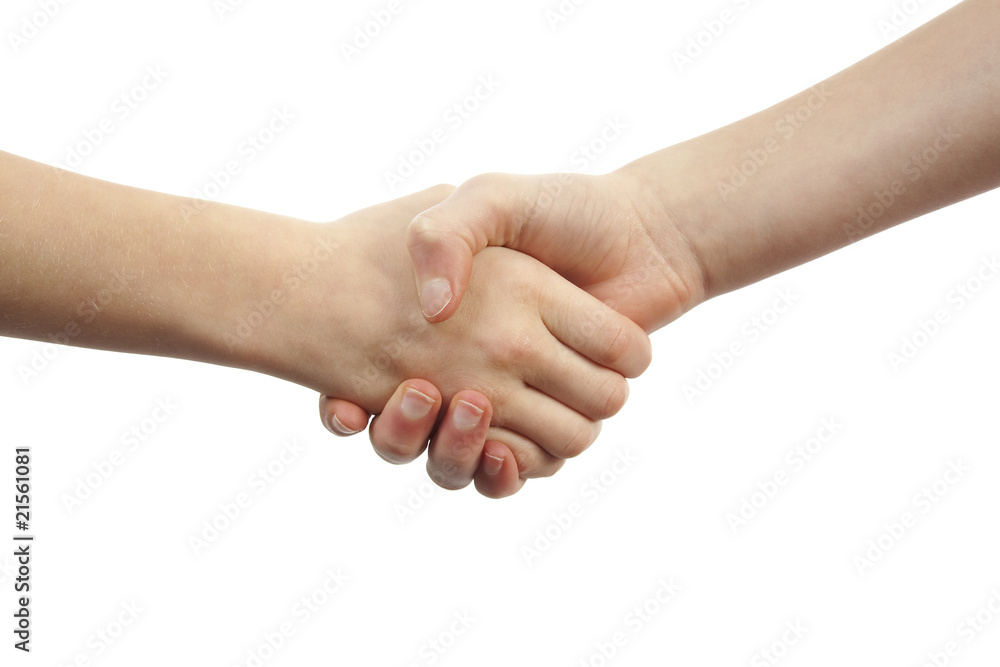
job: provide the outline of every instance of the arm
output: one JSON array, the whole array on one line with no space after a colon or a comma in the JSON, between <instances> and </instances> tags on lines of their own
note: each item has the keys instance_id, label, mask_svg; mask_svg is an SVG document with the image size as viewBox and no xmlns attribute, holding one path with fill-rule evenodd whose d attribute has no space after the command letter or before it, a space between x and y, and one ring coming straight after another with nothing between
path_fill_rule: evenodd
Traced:
<instances>
[{"instance_id":1,"label":"arm","mask_svg":"<svg viewBox=\"0 0 1000 667\"><path fill-rule=\"evenodd\" d=\"M260 336L239 336L237 322L270 293L282 255L296 253L308 226L295 220L212 203L199 211L191 200L130 188L69 173L5 153L0 153L0 290L3 313L0 334L111 350L180 357L235 366L254 366L278 372L279 360L267 358Z\"/></svg>"},{"instance_id":2,"label":"arm","mask_svg":"<svg viewBox=\"0 0 1000 667\"><path fill-rule=\"evenodd\" d=\"M440 322L455 313L464 293L472 255L488 245L505 245L533 255L652 331L706 299L790 268L892 226L1000 185L1000 53L995 44L1000 25L1000 5L989 0L967 0L955 8L825 82L757 114L710 133L646 156L607 176L555 175L524 177L497 174L475 177L412 222L408 240L419 286L450 284L444 299L432 288L422 308L430 321Z\"/></svg>"},{"instance_id":3,"label":"arm","mask_svg":"<svg viewBox=\"0 0 1000 667\"><path fill-rule=\"evenodd\" d=\"M880 231L1000 185L1000 55L995 38L1000 27L1000 5L989 0L968 0L862 61L801 94L722 129L643 158L622 170L649 185L656 199L666 203L663 217L650 217L651 229L676 225L700 262L702 298L709 298L775 274ZM763 166L746 165L746 160L761 159L760 150L772 151Z\"/></svg>"},{"instance_id":4,"label":"arm","mask_svg":"<svg viewBox=\"0 0 1000 667\"><path fill-rule=\"evenodd\" d=\"M605 176L488 174L470 179L445 200L416 217L409 227L408 243L427 320L440 323L458 310L466 289L473 254L490 245L503 245L531 254L652 332L705 300L790 268L905 221L1000 185L1000 51L995 46L1000 27L1000 6L989 0L967 0L957 7L825 82L757 114L710 133L651 154ZM358 407L334 400L329 407L356 420ZM373 429L375 447L384 446L385 438Z\"/></svg>"},{"instance_id":5,"label":"arm","mask_svg":"<svg viewBox=\"0 0 1000 667\"><path fill-rule=\"evenodd\" d=\"M618 410L627 392L623 377L603 366L615 366L632 375L648 364L648 341L640 330L541 265L504 250L478 263L468 315L443 328L430 328L411 301L410 272L405 266L404 226L417 212L442 199L451 189L438 188L357 212L335 224L316 224L230 206L193 201L91 179L0 152L0 334L112 350L177 357L260 371L329 394L347 396L370 412L385 404L401 379L418 376L433 382L449 402L465 387L482 388L487 404L465 403L466 414L478 418L467 430L483 439L488 432L509 443L537 443L545 451L536 458L542 468L581 451L597 436L598 420ZM588 319L599 321L600 340L580 340L576 332ZM435 479L445 485L458 486L444 462Z\"/></svg>"}]
</instances>

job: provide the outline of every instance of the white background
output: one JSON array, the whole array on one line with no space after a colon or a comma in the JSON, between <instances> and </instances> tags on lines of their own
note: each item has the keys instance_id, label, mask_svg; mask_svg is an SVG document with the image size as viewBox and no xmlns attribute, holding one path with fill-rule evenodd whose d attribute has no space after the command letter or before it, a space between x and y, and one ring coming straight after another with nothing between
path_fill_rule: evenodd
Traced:
<instances>
[{"instance_id":1,"label":"white background","mask_svg":"<svg viewBox=\"0 0 1000 667\"><path fill-rule=\"evenodd\" d=\"M473 489L431 492L422 463L390 467L373 454L364 435L337 441L319 425L315 393L265 376L185 362L0 340L0 434L6 459L17 445L33 447L33 653L12 650L12 547L0 550L2 664L251 665L266 636L288 621L295 632L263 665L759 665L790 622L806 629L780 665L919 664L954 639L960 652L948 664L981 665L1000 652L1000 618L969 637L960 625L1000 592L1000 466L996 422L1000 286L989 282L959 311L947 297L1000 248L996 192L949 208L704 305L654 336L654 363L594 446L551 479L533 481L510 500L483 500ZM313 220L331 220L358 208L440 182L457 183L482 171L541 172L575 169L574 152L598 136L609 118L628 127L586 170L595 174L762 109L841 70L956 3L945 0L910 1L914 16L888 37L878 27L894 10L886 0L663 2L591 0L553 27L546 15L558 2L412 1L349 63L341 48L388 2L248 1L221 16L210 0L146 3L105 0L67 3L16 51L10 40L41 9L31 0L8 0L0 20L0 149L56 164L107 116L115 125L76 169L88 175L191 197L283 106L296 117L216 198ZM383 176L438 126L448 139L393 193ZM887 357L939 307L950 319L910 363L893 370ZM681 391L735 340L748 343L744 354L692 405ZM726 7L736 19L682 72L672 56ZM188 541L243 491L253 503L197 556ZM779 469L791 477L738 532L726 519ZM260 495L248 480L293 438L305 451ZM501 85L459 128L444 122L444 114L491 74ZM800 471L785 459L831 417L844 426ZM117 448L125 462L72 512L64 501ZM754 343L741 331L747 322L764 314L782 288L795 295L795 304ZM160 67L167 77L122 119L114 101L143 82L146 67ZM339 569L349 580L306 620L294 607ZM913 498L944 475L951 460L969 470L925 511ZM143 611L109 646L98 638L131 602ZM12 516L13 460L3 463L3 517ZM898 540L881 534L907 511L917 520ZM870 568L856 562L881 535L886 550ZM666 605L654 600L661 581L672 579L681 591ZM180 406L160 425L149 420L159 399ZM133 426L151 433L134 452L120 440ZM608 661L600 650L618 631L625 641ZM22 371L41 355L45 369L25 381ZM617 456L635 459L622 474L610 472ZM575 502L583 509L567 528L563 516ZM651 613L640 623L633 609L646 604ZM13 516L0 536L9 545Z\"/></svg>"}]
</instances>

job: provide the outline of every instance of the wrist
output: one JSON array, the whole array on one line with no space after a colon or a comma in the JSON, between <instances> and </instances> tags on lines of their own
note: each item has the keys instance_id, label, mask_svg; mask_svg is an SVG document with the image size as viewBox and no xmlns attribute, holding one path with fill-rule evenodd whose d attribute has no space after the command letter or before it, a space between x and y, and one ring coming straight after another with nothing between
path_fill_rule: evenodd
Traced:
<instances>
[{"instance_id":1,"label":"wrist","mask_svg":"<svg viewBox=\"0 0 1000 667\"><path fill-rule=\"evenodd\" d=\"M655 248L662 263L671 269L670 283L680 286L675 291L680 302L680 311L670 319L690 310L715 294L715 258L707 238L705 221L718 220L724 212L717 211L709 184L704 181L697 166L688 160L684 146L672 146L628 164L608 176L626 180L634 204L636 217Z\"/></svg>"},{"instance_id":2,"label":"wrist","mask_svg":"<svg viewBox=\"0 0 1000 667\"><path fill-rule=\"evenodd\" d=\"M795 173L806 167L797 146L782 149L781 159L770 158L779 167L749 162L757 150L768 151L775 142L775 124L783 112L780 106L641 158L622 169L643 182L655 205L651 207L657 217L649 226L658 244L683 244L689 251L698 272L690 278L697 286L691 306L770 276L816 255L811 243L794 235L780 235L797 220L803 195L794 189Z\"/></svg>"},{"instance_id":3,"label":"wrist","mask_svg":"<svg viewBox=\"0 0 1000 667\"><path fill-rule=\"evenodd\" d=\"M212 205L203 215L202 225L215 229L219 241L214 248L205 248L204 265L214 267L209 277L205 275L197 294L191 294L191 302L179 325L190 349L188 357L216 364L256 371L302 383L302 375L294 360L297 351L302 350L304 332L290 322L286 312L301 287L316 270L319 260L313 255L311 245L323 240L319 233L326 226L263 212L230 206Z\"/></svg>"},{"instance_id":4,"label":"wrist","mask_svg":"<svg viewBox=\"0 0 1000 667\"><path fill-rule=\"evenodd\" d=\"M400 285L412 286L411 270L402 262L405 251L401 230L395 240L396 253L383 249L384 239L373 224L313 223L271 215L253 235L269 238L240 260L247 280L238 287L239 297L224 318L214 318L213 337L226 364L267 374L329 395L349 399L371 412L378 412L402 378L397 371L403 345L414 342L406 326L428 327L415 302L415 290L398 289Z\"/></svg>"}]
</instances>

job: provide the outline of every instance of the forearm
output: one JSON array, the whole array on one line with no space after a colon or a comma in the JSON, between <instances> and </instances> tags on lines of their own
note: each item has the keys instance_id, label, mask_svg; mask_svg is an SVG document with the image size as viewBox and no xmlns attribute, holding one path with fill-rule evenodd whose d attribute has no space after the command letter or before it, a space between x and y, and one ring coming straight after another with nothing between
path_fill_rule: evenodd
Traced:
<instances>
[{"instance_id":1,"label":"forearm","mask_svg":"<svg viewBox=\"0 0 1000 667\"><path fill-rule=\"evenodd\" d=\"M3 311L0 334L102 349L178 357L274 372L275 361L263 346L267 339L233 337L239 319L247 315L251 305L267 298L279 280L278 269L305 222L220 204L211 204L119 185L67 172L0 152L0 301Z\"/></svg>"},{"instance_id":2,"label":"forearm","mask_svg":"<svg viewBox=\"0 0 1000 667\"><path fill-rule=\"evenodd\" d=\"M1000 5L990 0L968 0L944 15L817 86L760 113L713 132L640 159L622 169L639 177L662 203L670 224L677 225L701 263L706 298L729 291L802 263L884 229L1000 185L1000 51L995 47L1000 28Z\"/></svg>"}]
</instances>

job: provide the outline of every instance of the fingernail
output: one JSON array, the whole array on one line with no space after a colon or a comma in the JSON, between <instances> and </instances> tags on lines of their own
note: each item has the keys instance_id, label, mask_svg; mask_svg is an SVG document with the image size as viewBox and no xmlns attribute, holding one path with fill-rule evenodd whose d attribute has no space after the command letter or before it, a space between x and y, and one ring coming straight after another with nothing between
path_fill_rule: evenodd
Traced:
<instances>
[{"instance_id":1,"label":"fingernail","mask_svg":"<svg viewBox=\"0 0 1000 667\"><path fill-rule=\"evenodd\" d=\"M358 430L353 430L346 427L339 419L336 414L333 414L331 418L325 424L330 431L338 435L347 436L355 434L359 432Z\"/></svg>"},{"instance_id":2,"label":"fingernail","mask_svg":"<svg viewBox=\"0 0 1000 667\"><path fill-rule=\"evenodd\" d=\"M436 278L424 282L421 287L420 293L421 305L422 311L426 317L433 317L439 314L450 302L453 296L449 282L443 278Z\"/></svg>"},{"instance_id":3,"label":"fingernail","mask_svg":"<svg viewBox=\"0 0 1000 667\"><path fill-rule=\"evenodd\" d=\"M485 457L483 463L483 469L486 475L493 476L498 474L504 462L503 458L497 457L485 452Z\"/></svg>"},{"instance_id":4,"label":"fingernail","mask_svg":"<svg viewBox=\"0 0 1000 667\"><path fill-rule=\"evenodd\" d=\"M407 388L404 393L401 403L401 410L406 417L411 420L418 420L427 416L434 404L434 400L430 397L412 388Z\"/></svg>"},{"instance_id":5,"label":"fingernail","mask_svg":"<svg viewBox=\"0 0 1000 667\"><path fill-rule=\"evenodd\" d=\"M465 401L459 400L454 413L454 425L460 430L466 431L474 429L481 421L484 411L472 404Z\"/></svg>"}]
</instances>

